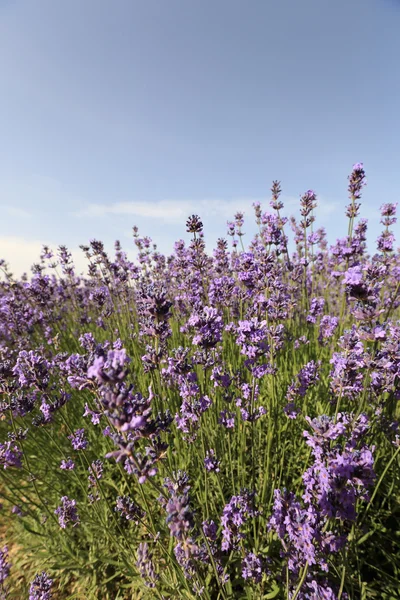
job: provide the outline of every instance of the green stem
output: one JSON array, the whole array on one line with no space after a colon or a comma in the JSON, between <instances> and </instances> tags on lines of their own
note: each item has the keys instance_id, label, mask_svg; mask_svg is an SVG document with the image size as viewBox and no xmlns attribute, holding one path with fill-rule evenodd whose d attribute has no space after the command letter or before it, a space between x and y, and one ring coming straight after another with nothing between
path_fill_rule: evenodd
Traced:
<instances>
[{"instance_id":1,"label":"green stem","mask_svg":"<svg viewBox=\"0 0 400 600\"><path fill-rule=\"evenodd\" d=\"M306 562L301 578L293 596L292 596L291 600L296 600L296 599L300 592L306 577L308 570L308 562Z\"/></svg>"}]
</instances>

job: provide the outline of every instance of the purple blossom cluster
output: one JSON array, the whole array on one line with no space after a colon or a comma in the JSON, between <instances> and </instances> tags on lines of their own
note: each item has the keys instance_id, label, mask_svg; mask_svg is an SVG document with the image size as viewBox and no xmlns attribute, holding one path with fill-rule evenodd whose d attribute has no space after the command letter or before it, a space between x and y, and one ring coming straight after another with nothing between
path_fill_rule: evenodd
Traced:
<instances>
[{"instance_id":1,"label":"purple blossom cluster","mask_svg":"<svg viewBox=\"0 0 400 600\"><path fill-rule=\"evenodd\" d=\"M71 443L74 450L82 450L86 449L88 444L88 440L85 437L85 430L86 429L82 428L78 430L77 430L67 438L71 440Z\"/></svg>"},{"instance_id":2,"label":"purple blossom cluster","mask_svg":"<svg viewBox=\"0 0 400 600\"><path fill-rule=\"evenodd\" d=\"M320 324L318 341L322 344L326 343L327 340L331 339L333 335L339 324L339 320L336 316L324 315L321 319Z\"/></svg>"},{"instance_id":3,"label":"purple blossom cluster","mask_svg":"<svg viewBox=\"0 0 400 600\"><path fill-rule=\"evenodd\" d=\"M1 594L0 598L7 598L7 592L6 579L9 577L11 565L8 559L8 547L4 546L0 551L0 594Z\"/></svg>"},{"instance_id":4,"label":"purple blossom cluster","mask_svg":"<svg viewBox=\"0 0 400 600\"><path fill-rule=\"evenodd\" d=\"M70 499L66 496L61 497L61 505L54 511L58 518L59 524L62 529L65 529L70 523L74 527L78 525L80 521L79 516L77 512L76 505L76 500Z\"/></svg>"},{"instance_id":5,"label":"purple blossom cluster","mask_svg":"<svg viewBox=\"0 0 400 600\"><path fill-rule=\"evenodd\" d=\"M166 521L172 536L180 540L186 537L194 526L194 518L193 513L189 505L189 496L186 494L179 495L173 493L167 502L165 508L167 515Z\"/></svg>"},{"instance_id":6,"label":"purple blossom cluster","mask_svg":"<svg viewBox=\"0 0 400 600\"><path fill-rule=\"evenodd\" d=\"M257 232L251 239L246 214L238 210L227 224L229 241L220 237L213 252L208 254L202 218L191 214L185 223L189 241L178 240L170 257L160 253L151 239L132 229L138 258L132 263L118 241L111 255L96 238L81 247L89 262L87 275L78 276L69 249L61 245L56 252L45 246L31 276L15 279L1 260L0 303L0 454L2 509L23 541L36 531L39 542L55 544L72 573L79 573L89 547L88 571L103 568L101 547L107 547L114 560L105 566L106 589L95 589L98 597L115 595L131 585L148 587L154 597L175 597L179 586L189 595L208 597L280 597L302 599L378 597L385 584L393 597L400 547L393 531L399 508L400 292L400 254L395 245L396 203L381 205L381 231L372 256L367 249L367 220L358 218L366 178L363 163L356 163L348 179L347 235L328 247L326 230L315 227L318 192L308 189L299 199L299 217L284 217L281 182L272 182L270 204L254 203ZM55 594L51 577L43 571L30 584L29 599L48 600ZM6 547L0 553L0 594L6 595L10 567ZM59 563L49 560L48 570L55 576ZM291 228L295 244L288 242Z\"/></svg>"},{"instance_id":7,"label":"purple blossom cluster","mask_svg":"<svg viewBox=\"0 0 400 600\"><path fill-rule=\"evenodd\" d=\"M268 572L267 563L265 559L261 556L257 555L253 552L249 552L242 561L242 575L243 579L252 581L257 584L261 582L263 577L264 573Z\"/></svg>"},{"instance_id":8,"label":"purple blossom cluster","mask_svg":"<svg viewBox=\"0 0 400 600\"><path fill-rule=\"evenodd\" d=\"M157 581L159 577L156 572L152 554L147 543L140 543L138 547L137 554L137 560L136 565L143 580L144 580L146 587L153 588L156 586Z\"/></svg>"},{"instance_id":9,"label":"purple blossom cluster","mask_svg":"<svg viewBox=\"0 0 400 600\"><path fill-rule=\"evenodd\" d=\"M368 361L368 357L363 343L360 337L359 332L354 326L351 330L346 332L339 341L340 352L334 352L330 361L333 366L330 375L330 385L332 392L335 396L344 397L351 399L355 399L362 392L364 383L364 375Z\"/></svg>"},{"instance_id":10,"label":"purple blossom cluster","mask_svg":"<svg viewBox=\"0 0 400 600\"><path fill-rule=\"evenodd\" d=\"M222 339L223 321L221 316L216 308L208 306L204 306L201 313L193 313L185 326L181 328L181 332L185 332L191 329L195 331L192 341L193 344L205 349L210 349L216 346Z\"/></svg>"},{"instance_id":11,"label":"purple blossom cluster","mask_svg":"<svg viewBox=\"0 0 400 600\"><path fill-rule=\"evenodd\" d=\"M213 449L207 451L206 456L204 460L204 465L207 471L212 472L218 473L220 470L220 462L217 458Z\"/></svg>"},{"instance_id":12,"label":"purple blossom cluster","mask_svg":"<svg viewBox=\"0 0 400 600\"><path fill-rule=\"evenodd\" d=\"M75 468L75 464L73 460L70 458L66 458L68 459L63 459L60 464L60 469L65 470L72 470Z\"/></svg>"},{"instance_id":13,"label":"purple blossom cluster","mask_svg":"<svg viewBox=\"0 0 400 600\"><path fill-rule=\"evenodd\" d=\"M243 490L240 494L232 497L228 504L225 505L221 518L221 523L223 528L222 533L222 542L221 547L223 551L227 551L231 549L236 549L240 540L244 538L244 534L243 530L248 520L256 517L259 514L254 505L255 493L247 490Z\"/></svg>"},{"instance_id":14,"label":"purple blossom cluster","mask_svg":"<svg viewBox=\"0 0 400 600\"><path fill-rule=\"evenodd\" d=\"M104 414L115 430L109 434L117 449L108 453L105 458L115 458L117 462L122 461L126 470L131 474L135 474L138 478L139 483L144 483L148 477L153 477L158 471L156 464L168 446L161 439L161 434L167 431L172 420L168 411L163 415L152 416L153 409L152 404L154 396L150 385L148 398L143 397L141 393L134 393L133 386L126 383L128 359L124 348L114 348L96 359L88 369L88 377L96 380L98 388L100 413ZM97 414L87 409L84 414L91 414L97 423Z\"/></svg>"},{"instance_id":15,"label":"purple blossom cluster","mask_svg":"<svg viewBox=\"0 0 400 600\"><path fill-rule=\"evenodd\" d=\"M315 324L318 316L322 315L324 309L325 303L325 299L322 297L312 298L310 306L309 313L307 316L307 321L311 323Z\"/></svg>"},{"instance_id":16,"label":"purple blossom cluster","mask_svg":"<svg viewBox=\"0 0 400 600\"><path fill-rule=\"evenodd\" d=\"M318 372L320 367L320 362L315 364L315 361L310 361L298 372L296 380L293 380L287 391L286 398L288 402L284 409L286 415L290 418L296 418L299 410L296 406L296 398L304 398L309 388L314 385L319 381L319 376Z\"/></svg>"},{"instance_id":17,"label":"purple blossom cluster","mask_svg":"<svg viewBox=\"0 0 400 600\"><path fill-rule=\"evenodd\" d=\"M141 519L145 516L145 512L128 496L127 495L123 496L120 496L117 498L115 510L120 513L120 515L125 517L126 520L133 521L137 526Z\"/></svg>"},{"instance_id":18,"label":"purple blossom cluster","mask_svg":"<svg viewBox=\"0 0 400 600\"><path fill-rule=\"evenodd\" d=\"M44 570L41 574L37 574L33 580L30 586L29 591L29 600L51 600L53 597L51 590L53 583L53 581Z\"/></svg>"},{"instance_id":19,"label":"purple blossom cluster","mask_svg":"<svg viewBox=\"0 0 400 600\"><path fill-rule=\"evenodd\" d=\"M9 439L3 443L0 443L0 465L5 469L12 467L22 468L22 452L19 447L15 442L15 437L13 434L9 434Z\"/></svg>"},{"instance_id":20,"label":"purple blossom cluster","mask_svg":"<svg viewBox=\"0 0 400 600\"><path fill-rule=\"evenodd\" d=\"M303 499L308 502L315 501L324 517L339 519L345 522L354 521L356 517L356 506L357 500L369 500L368 491L375 479L373 455L373 451L362 441L368 430L368 418L363 414L356 418L352 415L338 413L336 422L327 417L314 419L306 418L313 432L304 431L307 443L311 447L314 458L314 463L304 474L305 493ZM338 442L334 446L332 442L344 437L344 446Z\"/></svg>"},{"instance_id":21,"label":"purple blossom cluster","mask_svg":"<svg viewBox=\"0 0 400 600\"><path fill-rule=\"evenodd\" d=\"M294 581L301 569L307 566L309 577L313 574L318 575L318 568L325 572L329 571L328 557L340 551L346 545L351 525L356 519L359 502L369 500L369 490L373 485L375 477L373 455L373 450L366 445L365 438L369 428L368 418L363 414L356 418L351 414L339 414L336 419L325 416L313 419L305 417L312 431L303 431L307 444L312 449L313 463L303 474L304 492L302 497L303 503L292 492L275 489L273 510L269 525L282 542L282 555L287 561L288 568ZM333 593L328 584L324 585L313 580L305 584L305 588L321 589L320 593Z\"/></svg>"}]
</instances>

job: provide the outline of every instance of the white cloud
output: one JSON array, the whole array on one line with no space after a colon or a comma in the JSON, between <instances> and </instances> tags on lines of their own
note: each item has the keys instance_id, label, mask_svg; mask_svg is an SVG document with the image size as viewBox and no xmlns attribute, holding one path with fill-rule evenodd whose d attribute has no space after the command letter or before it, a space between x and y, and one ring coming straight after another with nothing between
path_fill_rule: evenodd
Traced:
<instances>
[{"instance_id":1,"label":"white cloud","mask_svg":"<svg viewBox=\"0 0 400 600\"><path fill-rule=\"evenodd\" d=\"M0 236L0 259L4 259L8 264L12 273L16 276L20 276L25 272L31 274L30 268L35 262L39 262L43 243L35 240L28 240L15 236ZM71 253L73 258L77 273L87 273L87 262L82 251L77 248L71 248ZM56 253L57 247L51 244L46 244Z\"/></svg>"},{"instance_id":2,"label":"white cloud","mask_svg":"<svg viewBox=\"0 0 400 600\"><path fill-rule=\"evenodd\" d=\"M237 211L244 211L247 217L253 214L253 202L260 201L263 211L270 211L269 200L265 198L244 198L224 199L213 198L194 200L165 200L153 202L133 201L123 201L112 204L90 204L73 214L79 217L105 217L109 215L116 215L120 216L127 215L152 219L157 219L174 223L181 224L189 215L194 213L203 218L217 218L232 219ZM338 203L319 197L316 213L319 217L329 216L336 210ZM282 197L285 207L284 214L298 213L300 205L299 198L291 197Z\"/></svg>"},{"instance_id":3,"label":"white cloud","mask_svg":"<svg viewBox=\"0 0 400 600\"><path fill-rule=\"evenodd\" d=\"M85 208L74 213L75 216L84 217L103 217L111 214L118 215L129 215L167 220L174 222L180 222L186 213L187 203L176 201L162 201L153 203L137 202L131 202L127 201L108 205L90 204Z\"/></svg>"},{"instance_id":4,"label":"white cloud","mask_svg":"<svg viewBox=\"0 0 400 600\"><path fill-rule=\"evenodd\" d=\"M28 241L18 237L10 236L0 237L0 258L5 260L9 265L11 272L16 275L21 275L24 271L29 273L29 269L32 263L38 260L42 246L41 242L35 241Z\"/></svg>"},{"instance_id":5,"label":"white cloud","mask_svg":"<svg viewBox=\"0 0 400 600\"><path fill-rule=\"evenodd\" d=\"M158 219L181 224L188 216L194 213L198 214L202 217L208 217L219 216L230 218L238 211L252 209L251 205L256 200L243 198L230 200L224 199L177 200L165 200L153 202L129 201L125 201L107 205L91 204L81 210L74 213L75 216L84 217L104 217L108 215L129 215L153 219Z\"/></svg>"}]
</instances>

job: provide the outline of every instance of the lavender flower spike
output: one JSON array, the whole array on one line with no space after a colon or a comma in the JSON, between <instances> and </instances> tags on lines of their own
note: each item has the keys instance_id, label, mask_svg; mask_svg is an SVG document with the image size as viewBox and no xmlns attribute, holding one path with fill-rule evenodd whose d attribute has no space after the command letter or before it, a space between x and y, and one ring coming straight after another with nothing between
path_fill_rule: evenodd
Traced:
<instances>
[{"instance_id":1,"label":"lavender flower spike","mask_svg":"<svg viewBox=\"0 0 400 600\"><path fill-rule=\"evenodd\" d=\"M45 571L40 574L36 575L30 586L29 591L29 600L51 600L53 597L51 591L53 580L49 577Z\"/></svg>"},{"instance_id":2,"label":"lavender flower spike","mask_svg":"<svg viewBox=\"0 0 400 600\"><path fill-rule=\"evenodd\" d=\"M79 517L77 513L75 500L71 500L66 496L61 497L61 505L54 511L58 518L61 529L65 529L69 523L72 523L74 527L79 524Z\"/></svg>"},{"instance_id":3,"label":"lavender flower spike","mask_svg":"<svg viewBox=\"0 0 400 600\"><path fill-rule=\"evenodd\" d=\"M7 590L4 585L5 581L9 575L10 569L10 564L8 560L8 547L4 546L2 550L0 550L0 593L4 592L4 598L6 598Z\"/></svg>"}]
</instances>

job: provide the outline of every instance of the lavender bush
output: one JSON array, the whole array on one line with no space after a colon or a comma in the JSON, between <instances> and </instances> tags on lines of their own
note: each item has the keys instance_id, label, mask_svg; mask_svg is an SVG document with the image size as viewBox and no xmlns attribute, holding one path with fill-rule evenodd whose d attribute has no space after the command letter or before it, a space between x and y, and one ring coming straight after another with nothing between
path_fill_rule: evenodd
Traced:
<instances>
[{"instance_id":1,"label":"lavender bush","mask_svg":"<svg viewBox=\"0 0 400 600\"><path fill-rule=\"evenodd\" d=\"M324 229L315 227L316 192L308 190L300 198L300 220L284 218L280 182L273 181L270 208L254 205L258 234L244 246L244 215L238 212L227 226L232 248L221 237L212 255L206 253L201 219L196 214L188 218L189 246L180 240L168 258L134 228L138 259L134 264L116 241L114 257L109 257L98 239L81 248L88 258L88 275L77 276L67 247L61 246L56 257L46 246L30 278L15 279L1 261L4 276L0 286L0 483L3 549L0 553L0 597L43 599L203 598L207 600L252 599L318 599L397 598L400 585L400 435L399 431L400 367L400 251L394 251L395 204L381 206L382 228L373 257L366 250L366 221L358 218L365 175L363 164L355 165L349 178L348 234L329 249ZM289 225L294 237L295 251L290 251Z\"/></svg>"}]
</instances>

